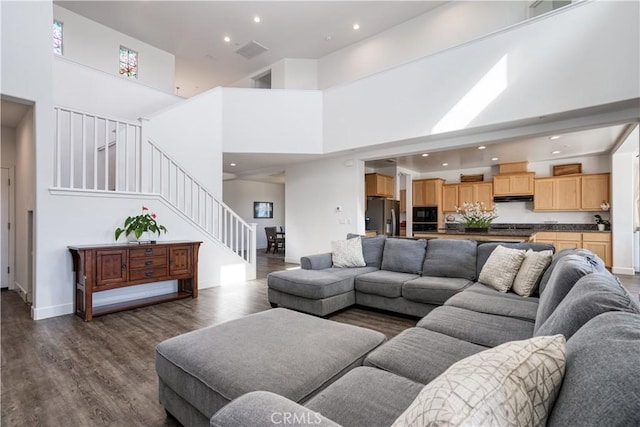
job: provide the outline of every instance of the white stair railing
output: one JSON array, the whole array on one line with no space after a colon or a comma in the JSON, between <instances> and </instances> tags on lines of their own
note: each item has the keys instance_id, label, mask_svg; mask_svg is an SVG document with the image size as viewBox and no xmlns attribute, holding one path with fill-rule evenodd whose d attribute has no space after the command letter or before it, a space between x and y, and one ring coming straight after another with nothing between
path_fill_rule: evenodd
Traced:
<instances>
[{"instance_id":1,"label":"white stair railing","mask_svg":"<svg viewBox=\"0 0 640 427\"><path fill-rule=\"evenodd\" d=\"M256 243L255 229L209 191L173 159L150 140L142 141L142 126L138 123L101 116L61 107L55 107L56 121L54 167L54 188L107 193L155 194L163 199L204 232L234 252L251 265L255 264Z\"/></svg>"}]
</instances>

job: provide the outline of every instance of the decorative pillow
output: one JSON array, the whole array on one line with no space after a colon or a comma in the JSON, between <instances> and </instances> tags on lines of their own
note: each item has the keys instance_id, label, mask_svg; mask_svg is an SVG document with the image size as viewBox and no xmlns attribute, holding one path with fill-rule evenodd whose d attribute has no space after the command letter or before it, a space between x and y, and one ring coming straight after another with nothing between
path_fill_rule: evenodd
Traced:
<instances>
[{"instance_id":1,"label":"decorative pillow","mask_svg":"<svg viewBox=\"0 0 640 427\"><path fill-rule=\"evenodd\" d=\"M356 234L348 233L347 235L347 239L351 239L356 237L360 237L362 241L363 256L367 267L373 267L380 268L381 266L383 251L386 239L386 235L368 236L361 236Z\"/></svg>"},{"instance_id":2,"label":"decorative pillow","mask_svg":"<svg viewBox=\"0 0 640 427\"><path fill-rule=\"evenodd\" d=\"M476 262L477 242L473 240L449 239L432 239L428 244L422 272L423 276L463 278L470 280L476 280Z\"/></svg>"},{"instance_id":3,"label":"decorative pillow","mask_svg":"<svg viewBox=\"0 0 640 427\"><path fill-rule=\"evenodd\" d=\"M468 357L454 364L442 374L424 387L413 402L392 426L412 426L445 425L449 426L476 425L544 426L549 412L561 386L565 368L565 338L561 335L530 338L523 341L512 341Z\"/></svg>"},{"instance_id":4,"label":"decorative pillow","mask_svg":"<svg viewBox=\"0 0 640 427\"><path fill-rule=\"evenodd\" d=\"M525 250L512 249L502 246L498 246L491 254L484 265L479 276L479 281L484 284L488 285L503 293L508 291L511 287L525 256Z\"/></svg>"},{"instance_id":5,"label":"decorative pillow","mask_svg":"<svg viewBox=\"0 0 640 427\"><path fill-rule=\"evenodd\" d=\"M423 239L416 240L393 238L387 238L384 248L381 269L384 270L414 274L420 274L425 256L426 251L427 241Z\"/></svg>"},{"instance_id":6,"label":"decorative pillow","mask_svg":"<svg viewBox=\"0 0 640 427\"><path fill-rule=\"evenodd\" d=\"M364 267L366 264L363 255L361 238L360 237L351 239L335 241L331 242L332 248L332 261L334 267Z\"/></svg>"},{"instance_id":7,"label":"decorative pillow","mask_svg":"<svg viewBox=\"0 0 640 427\"><path fill-rule=\"evenodd\" d=\"M515 293L521 296L526 297L532 295L544 271L550 265L553 254L552 250L548 250L537 252L530 249L525 253L525 257L515 278L512 288Z\"/></svg>"}]
</instances>

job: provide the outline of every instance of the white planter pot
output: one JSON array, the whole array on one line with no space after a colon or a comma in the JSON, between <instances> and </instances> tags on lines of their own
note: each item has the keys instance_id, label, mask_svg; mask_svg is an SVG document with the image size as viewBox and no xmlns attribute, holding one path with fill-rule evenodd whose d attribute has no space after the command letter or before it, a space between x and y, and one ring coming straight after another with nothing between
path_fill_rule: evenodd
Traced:
<instances>
[{"instance_id":1,"label":"white planter pot","mask_svg":"<svg viewBox=\"0 0 640 427\"><path fill-rule=\"evenodd\" d=\"M601 231L605 231L605 224L597 224L598 230Z\"/></svg>"}]
</instances>

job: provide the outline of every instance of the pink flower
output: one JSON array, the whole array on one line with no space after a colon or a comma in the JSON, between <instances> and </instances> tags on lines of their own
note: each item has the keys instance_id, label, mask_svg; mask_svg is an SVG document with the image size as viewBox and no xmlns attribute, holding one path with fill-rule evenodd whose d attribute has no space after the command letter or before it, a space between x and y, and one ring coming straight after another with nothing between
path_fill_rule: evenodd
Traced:
<instances>
[{"instance_id":1,"label":"pink flower","mask_svg":"<svg viewBox=\"0 0 640 427\"><path fill-rule=\"evenodd\" d=\"M156 219L157 215L154 213L152 213L151 216L153 219Z\"/></svg>"},{"instance_id":2,"label":"pink flower","mask_svg":"<svg viewBox=\"0 0 640 427\"><path fill-rule=\"evenodd\" d=\"M142 206L142 210L145 211L149 210L148 209L146 206Z\"/></svg>"}]
</instances>

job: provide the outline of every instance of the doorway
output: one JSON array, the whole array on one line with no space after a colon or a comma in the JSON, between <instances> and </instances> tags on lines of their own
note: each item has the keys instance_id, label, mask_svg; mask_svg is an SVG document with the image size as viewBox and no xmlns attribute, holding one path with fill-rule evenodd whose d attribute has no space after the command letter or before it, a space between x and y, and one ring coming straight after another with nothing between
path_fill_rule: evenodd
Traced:
<instances>
[{"instance_id":1,"label":"doorway","mask_svg":"<svg viewBox=\"0 0 640 427\"><path fill-rule=\"evenodd\" d=\"M15 270L14 260L15 248L15 222L13 218L14 206L14 197L12 184L14 183L13 174L13 168L2 167L1 170L0 196L1 200L0 213L1 234L0 265L0 289L14 289L13 273Z\"/></svg>"}]
</instances>

